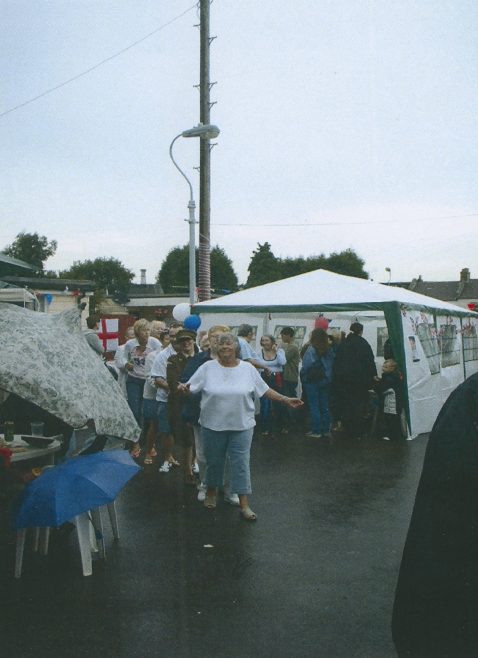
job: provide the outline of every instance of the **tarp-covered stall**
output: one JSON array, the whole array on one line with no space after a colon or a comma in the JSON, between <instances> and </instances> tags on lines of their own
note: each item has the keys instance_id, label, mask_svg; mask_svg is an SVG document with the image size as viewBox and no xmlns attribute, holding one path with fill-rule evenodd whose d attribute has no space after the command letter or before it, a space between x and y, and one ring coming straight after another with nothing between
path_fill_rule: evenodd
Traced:
<instances>
[{"instance_id":1,"label":"tarp-covered stall","mask_svg":"<svg viewBox=\"0 0 478 658\"><path fill-rule=\"evenodd\" d=\"M90 348L81 330L79 309L71 309L58 314L47 314L33 311L8 304L0 304L0 400L4 401L9 393L36 406L75 429L82 428L89 421L93 421L96 433L133 441L139 440L140 430L119 386L97 354Z\"/></svg>"},{"instance_id":2,"label":"tarp-covered stall","mask_svg":"<svg viewBox=\"0 0 478 658\"><path fill-rule=\"evenodd\" d=\"M389 335L396 359L404 376L405 389L408 394L407 408L411 432L415 434L429 431L444 401L452 390L468 376L478 371L478 314L448 303L401 288L320 270L303 274L193 305L192 312L203 317L203 328L219 322L235 326L243 322L256 325L258 336L268 332L278 335L281 326L287 324L299 328L299 338L305 340L314 323L314 318L321 313L331 320L330 327L347 332L351 321L358 320L364 324L364 337L371 343L379 366L383 351L383 343Z\"/></svg>"}]
</instances>

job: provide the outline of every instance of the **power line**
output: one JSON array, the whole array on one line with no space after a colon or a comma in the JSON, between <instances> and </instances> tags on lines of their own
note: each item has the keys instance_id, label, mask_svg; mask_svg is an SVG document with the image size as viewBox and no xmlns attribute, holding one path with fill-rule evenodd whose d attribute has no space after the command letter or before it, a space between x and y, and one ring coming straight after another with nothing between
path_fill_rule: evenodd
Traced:
<instances>
[{"instance_id":1,"label":"power line","mask_svg":"<svg viewBox=\"0 0 478 658\"><path fill-rule=\"evenodd\" d=\"M28 105L50 94L83 77L107 63L118 57L138 45L151 37L181 18L193 9L197 7L197 3L195 3L180 14L134 42L112 55L102 60L96 64L80 73L30 99L19 104L5 111L0 113L0 118Z\"/></svg>"},{"instance_id":2,"label":"power line","mask_svg":"<svg viewBox=\"0 0 478 658\"><path fill-rule=\"evenodd\" d=\"M345 222L334 221L324 222L287 223L240 223L234 222L234 224L220 223L214 222L214 226L222 226L235 227L239 226L246 227L304 227L327 226L333 226L338 227L340 226L353 225L385 224L424 221L435 221L453 219L458 219L470 217L477 217L478 213L470 213L461 215L443 216L424 218L415 218L384 220L345 221Z\"/></svg>"}]
</instances>

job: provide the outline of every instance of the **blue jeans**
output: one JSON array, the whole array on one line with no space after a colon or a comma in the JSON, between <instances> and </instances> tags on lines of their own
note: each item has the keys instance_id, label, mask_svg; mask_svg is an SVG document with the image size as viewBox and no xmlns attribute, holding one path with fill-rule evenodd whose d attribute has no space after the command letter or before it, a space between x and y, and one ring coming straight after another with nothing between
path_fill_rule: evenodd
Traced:
<instances>
[{"instance_id":1,"label":"blue jeans","mask_svg":"<svg viewBox=\"0 0 478 658\"><path fill-rule=\"evenodd\" d=\"M283 420L283 405L279 402L271 400L264 395L260 400L260 419L261 431L271 433L275 431L280 431L284 425ZM277 391L281 393L283 391Z\"/></svg>"},{"instance_id":2,"label":"blue jeans","mask_svg":"<svg viewBox=\"0 0 478 658\"><path fill-rule=\"evenodd\" d=\"M284 380L282 393L288 397L297 397L297 383L292 381ZM297 409L286 407L283 411L289 425L297 424L299 420L299 413Z\"/></svg>"},{"instance_id":3,"label":"blue jeans","mask_svg":"<svg viewBox=\"0 0 478 658\"><path fill-rule=\"evenodd\" d=\"M133 414L140 428L142 425L142 415L143 393L145 380L134 377L129 375L126 381L127 400Z\"/></svg>"},{"instance_id":4,"label":"blue jeans","mask_svg":"<svg viewBox=\"0 0 478 658\"><path fill-rule=\"evenodd\" d=\"M228 489L240 495L247 495L252 492L250 474L250 454L253 432L253 428L239 431L216 431L201 426L201 432L206 462L206 485L211 488L224 488L224 469L227 456L229 457L230 469L230 481Z\"/></svg>"},{"instance_id":5,"label":"blue jeans","mask_svg":"<svg viewBox=\"0 0 478 658\"><path fill-rule=\"evenodd\" d=\"M329 386L316 383L305 383L303 384L307 398L307 403L309 408L311 420L311 431L317 434L330 433L329 394Z\"/></svg>"}]
</instances>

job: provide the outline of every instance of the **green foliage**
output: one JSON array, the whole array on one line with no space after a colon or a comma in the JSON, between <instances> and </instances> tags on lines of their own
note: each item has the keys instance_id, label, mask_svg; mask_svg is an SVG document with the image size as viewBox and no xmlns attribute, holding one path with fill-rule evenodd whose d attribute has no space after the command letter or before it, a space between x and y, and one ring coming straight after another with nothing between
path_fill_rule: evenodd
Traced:
<instances>
[{"instance_id":1,"label":"green foliage","mask_svg":"<svg viewBox=\"0 0 478 658\"><path fill-rule=\"evenodd\" d=\"M267 241L263 244L258 243L257 249L253 251L253 254L248 269L249 274L245 286L247 288L256 286L280 279L282 278L281 266L280 262L271 251L271 246Z\"/></svg>"},{"instance_id":2,"label":"green foliage","mask_svg":"<svg viewBox=\"0 0 478 658\"><path fill-rule=\"evenodd\" d=\"M351 249L347 249L341 252L334 252L326 259L326 263L323 267L330 271L345 275L359 278L368 279L368 274L364 269L365 261L357 255L355 251Z\"/></svg>"},{"instance_id":3,"label":"green foliage","mask_svg":"<svg viewBox=\"0 0 478 658\"><path fill-rule=\"evenodd\" d=\"M12 244L7 246L3 251L6 255L23 261L29 264L37 267L37 274L42 276L44 272L44 261L55 254L57 249L57 242L54 240L48 241L47 236L40 236L37 232L31 233L20 232L16 237Z\"/></svg>"},{"instance_id":4,"label":"green foliage","mask_svg":"<svg viewBox=\"0 0 478 658\"><path fill-rule=\"evenodd\" d=\"M323 269L344 275L367 279L369 274L364 270L365 261L351 249L347 249L341 252L334 252L327 257L323 254L306 257L301 256L297 258L288 257L283 259L275 257L271 250L270 244L266 242L264 245L258 244L258 248L253 252L249 266L249 276L246 283L246 288L259 285L280 279L287 278L318 269Z\"/></svg>"},{"instance_id":5,"label":"green foliage","mask_svg":"<svg viewBox=\"0 0 478 658\"><path fill-rule=\"evenodd\" d=\"M127 293L131 282L134 277L134 273L125 267L118 259L112 258L98 258L94 260L75 261L70 269L60 272L60 277L65 278L89 280L95 281L99 289L110 294Z\"/></svg>"},{"instance_id":6,"label":"green foliage","mask_svg":"<svg viewBox=\"0 0 478 658\"><path fill-rule=\"evenodd\" d=\"M189 245L181 247L176 247L170 250L162 264L155 281L159 282L163 290L166 294L171 293L186 292L189 288ZM234 271L231 261L223 249L216 245L211 251L210 255L211 267L211 288L217 291L235 291L238 287L237 277ZM199 250L196 248L196 272L198 272L199 266Z\"/></svg>"}]
</instances>

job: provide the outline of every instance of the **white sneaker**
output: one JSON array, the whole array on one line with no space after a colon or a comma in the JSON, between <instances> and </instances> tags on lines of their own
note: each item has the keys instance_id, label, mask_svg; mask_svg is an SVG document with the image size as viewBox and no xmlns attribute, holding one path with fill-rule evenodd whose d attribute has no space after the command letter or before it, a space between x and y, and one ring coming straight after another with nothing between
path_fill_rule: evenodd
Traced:
<instances>
[{"instance_id":1,"label":"white sneaker","mask_svg":"<svg viewBox=\"0 0 478 658\"><path fill-rule=\"evenodd\" d=\"M192 466L192 472L196 474L199 474L199 467L197 463L198 462L194 462Z\"/></svg>"},{"instance_id":2,"label":"white sneaker","mask_svg":"<svg viewBox=\"0 0 478 658\"><path fill-rule=\"evenodd\" d=\"M198 486L198 490L197 499L200 502L204 502L206 495L207 488L205 484L201 482Z\"/></svg>"},{"instance_id":3,"label":"white sneaker","mask_svg":"<svg viewBox=\"0 0 478 658\"><path fill-rule=\"evenodd\" d=\"M163 473L167 473L171 470L170 469L171 466L169 461L164 461L161 467L159 468L159 472Z\"/></svg>"},{"instance_id":4,"label":"white sneaker","mask_svg":"<svg viewBox=\"0 0 478 658\"><path fill-rule=\"evenodd\" d=\"M238 494L234 493L230 493L228 494L224 494L224 501L231 505L238 506L240 505Z\"/></svg>"},{"instance_id":5,"label":"white sneaker","mask_svg":"<svg viewBox=\"0 0 478 658\"><path fill-rule=\"evenodd\" d=\"M385 436L381 438L383 439L382 440L386 441L390 441L390 438Z\"/></svg>"}]
</instances>

